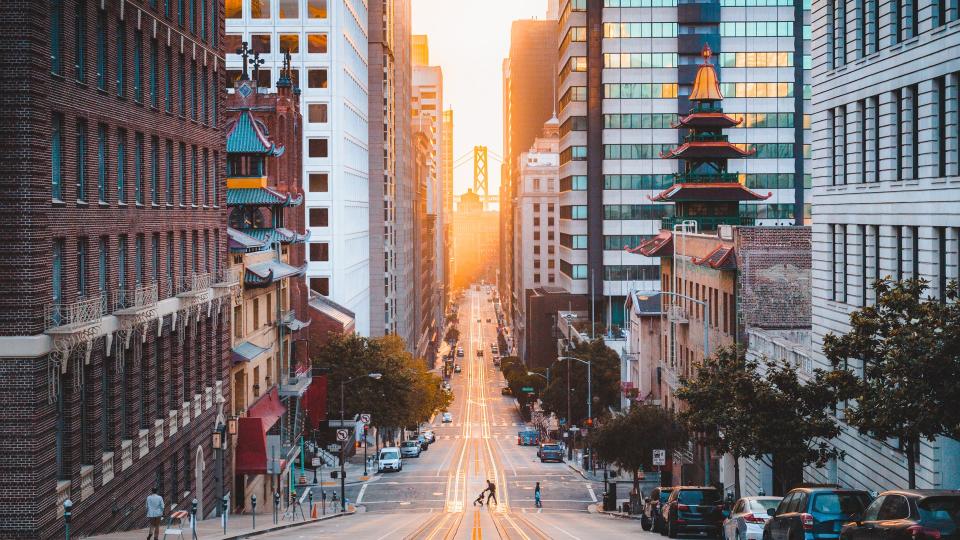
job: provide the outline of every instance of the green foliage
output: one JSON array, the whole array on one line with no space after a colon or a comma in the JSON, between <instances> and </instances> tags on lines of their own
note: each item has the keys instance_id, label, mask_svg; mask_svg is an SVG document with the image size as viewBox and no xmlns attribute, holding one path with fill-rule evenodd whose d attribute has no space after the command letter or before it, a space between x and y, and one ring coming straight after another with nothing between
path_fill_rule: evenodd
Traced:
<instances>
[{"instance_id":1,"label":"green foliage","mask_svg":"<svg viewBox=\"0 0 960 540\"><path fill-rule=\"evenodd\" d=\"M393 335L377 338L365 338L355 335L334 336L318 350L314 359L314 366L329 369L328 409L332 418L338 418L340 411L340 382L356 377L361 378L344 387L344 417L349 418L358 413L371 413L373 426L380 428L392 428L415 425L428 420L432 414L449 406L452 397L440 388L441 378L427 370L424 361L416 358L406 350L402 339ZM374 380L363 376L369 373L382 373L381 380Z\"/></svg>"},{"instance_id":2,"label":"green foliage","mask_svg":"<svg viewBox=\"0 0 960 540\"><path fill-rule=\"evenodd\" d=\"M639 489L638 470L652 470L652 453L654 449L663 449L670 452L685 445L687 441L687 431L676 419L671 411L653 405L635 405L624 415L615 417L605 422L589 434L589 441L600 459L614 464L621 469L633 472L634 489Z\"/></svg>"},{"instance_id":3,"label":"green foliage","mask_svg":"<svg viewBox=\"0 0 960 540\"><path fill-rule=\"evenodd\" d=\"M509 356L501 359L500 369L507 381L507 385L511 390L512 395L516 397L521 407L522 408L541 395L546 385L546 381L541 377L528 375L528 371L525 365L522 364L517 357ZM532 387L534 390L532 397L521 390L525 387Z\"/></svg>"},{"instance_id":4,"label":"green foliage","mask_svg":"<svg viewBox=\"0 0 960 540\"><path fill-rule=\"evenodd\" d=\"M581 343L565 355L592 362L592 379L593 411L595 417L609 407L620 408L620 359L616 352L606 346L600 338L589 343ZM587 416L587 389L588 367L580 362L564 360L554 362L550 369L551 382L543 392L542 398L545 410L556 413L559 418L567 418L567 408L568 368L569 366L569 383L572 387L570 398L571 418L573 424L581 424Z\"/></svg>"},{"instance_id":5,"label":"green foliage","mask_svg":"<svg viewBox=\"0 0 960 540\"><path fill-rule=\"evenodd\" d=\"M451 326L447 332L444 339L449 343L453 343L459 340L460 334L459 330L455 326Z\"/></svg>"},{"instance_id":6,"label":"green foliage","mask_svg":"<svg viewBox=\"0 0 960 540\"><path fill-rule=\"evenodd\" d=\"M928 284L923 278L901 281L878 280L874 285L878 300L875 305L864 307L850 314L850 332L841 336L831 334L824 337L824 353L836 369L837 377L852 400L844 411L845 421L863 433L880 439L897 438L903 440L908 460L909 487L915 487L915 466L920 439L932 440L938 436L960 437L960 367L960 307L957 303L958 289L955 280L946 289L946 303L924 296ZM860 368L863 377L855 377L847 370L851 367Z\"/></svg>"}]
</instances>

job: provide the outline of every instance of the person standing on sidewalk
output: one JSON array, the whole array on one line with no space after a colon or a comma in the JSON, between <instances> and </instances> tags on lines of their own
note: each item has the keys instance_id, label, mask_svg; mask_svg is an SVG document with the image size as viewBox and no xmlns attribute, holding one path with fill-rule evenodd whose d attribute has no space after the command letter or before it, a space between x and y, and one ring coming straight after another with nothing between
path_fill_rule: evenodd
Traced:
<instances>
[{"instance_id":1,"label":"person standing on sidewalk","mask_svg":"<svg viewBox=\"0 0 960 540\"><path fill-rule=\"evenodd\" d=\"M146 513L149 523L147 540L151 540L151 535L154 540L159 540L159 529L165 506L164 500L158 493L157 487L153 487L151 493L146 499Z\"/></svg>"}]
</instances>

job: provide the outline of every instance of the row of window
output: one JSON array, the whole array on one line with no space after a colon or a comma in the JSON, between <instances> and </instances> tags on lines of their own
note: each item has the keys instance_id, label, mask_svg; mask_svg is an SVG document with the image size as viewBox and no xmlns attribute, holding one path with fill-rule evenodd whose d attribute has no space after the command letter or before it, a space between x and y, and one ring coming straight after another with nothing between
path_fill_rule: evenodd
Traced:
<instances>
[{"instance_id":1,"label":"row of window","mask_svg":"<svg viewBox=\"0 0 960 540\"><path fill-rule=\"evenodd\" d=\"M604 7L617 8L644 7L677 7L677 0L604 0Z\"/></svg>"},{"instance_id":2,"label":"row of window","mask_svg":"<svg viewBox=\"0 0 960 540\"><path fill-rule=\"evenodd\" d=\"M957 85L945 76L933 80L932 110L926 116L930 120L925 138L930 146L926 153L934 155L929 165L921 167L921 135L920 84L891 91L888 96L892 118L887 122L895 128L884 137L881 133L881 95L874 96L828 110L828 128L832 143L827 146L831 185L881 181L881 169L892 169L892 174L885 179L896 181L926 177L941 178L947 176L947 163L960 161L960 149L948 147L947 140L957 133L950 133L947 113L952 101L954 110L960 107L960 97L949 87ZM893 148L885 166L881 162L881 147ZM859 163L859 176L851 165ZM859 137L850 137L855 131L859 131Z\"/></svg>"},{"instance_id":3,"label":"row of window","mask_svg":"<svg viewBox=\"0 0 960 540\"><path fill-rule=\"evenodd\" d=\"M678 23L674 22L623 22L619 23L603 23L603 38L652 38L663 37L667 38L676 37L678 33Z\"/></svg>"},{"instance_id":4,"label":"row of window","mask_svg":"<svg viewBox=\"0 0 960 540\"><path fill-rule=\"evenodd\" d=\"M129 91L133 100L172 114L176 111L182 117L187 117L206 125L218 126L219 85L217 72L201 65L194 59L189 61L185 53L175 54L172 46L161 46L157 38L146 40L143 31L134 30L131 44L132 70L129 70L127 45L128 35L126 22L118 18L114 22L113 80L116 84L110 84L110 63L108 16L106 10L98 10L95 31L95 60L96 88L105 92L112 86L118 97L126 98ZM85 83L87 79L86 3L81 0L76 3L74 38L74 75L77 81ZM51 2L51 72L63 77L65 68L62 2Z\"/></svg>"},{"instance_id":5,"label":"row of window","mask_svg":"<svg viewBox=\"0 0 960 540\"><path fill-rule=\"evenodd\" d=\"M561 138L573 131L587 131L587 120L585 116L570 116L560 126L559 134Z\"/></svg>"},{"instance_id":6,"label":"row of window","mask_svg":"<svg viewBox=\"0 0 960 540\"><path fill-rule=\"evenodd\" d=\"M615 204L615 205L603 205L603 214L605 220L657 220L674 215L674 205L670 204Z\"/></svg>"},{"instance_id":7,"label":"row of window","mask_svg":"<svg viewBox=\"0 0 960 540\"><path fill-rule=\"evenodd\" d=\"M740 203L739 208L741 216L746 218L763 219L794 219L794 205L791 203L784 203L780 204L776 203Z\"/></svg>"},{"instance_id":8,"label":"row of window","mask_svg":"<svg viewBox=\"0 0 960 540\"><path fill-rule=\"evenodd\" d=\"M660 159L661 155L672 149L674 145L668 144L608 144L604 146L604 159L620 159L624 160L645 159Z\"/></svg>"},{"instance_id":9,"label":"row of window","mask_svg":"<svg viewBox=\"0 0 960 540\"><path fill-rule=\"evenodd\" d=\"M605 53L603 57L605 68L670 68L677 67L678 63L678 53L664 52L659 53Z\"/></svg>"},{"instance_id":10,"label":"row of window","mask_svg":"<svg viewBox=\"0 0 960 540\"><path fill-rule=\"evenodd\" d=\"M791 128L795 126L795 113L727 113L733 118L741 121L737 128ZM804 128L808 130L810 116L808 115L803 115Z\"/></svg>"},{"instance_id":11,"label":"row of window","mask_svg":"<svg viewBox=\"0 0 960 540\"><path fill-rule=\"evenodd\" d=\"M300 19L302 0L247 0L246 6L248 19L270 19L273 12L271 2L273 2L278 19ZM328 0L306 0L306 15L308 19L326 19L328 15ZM230 19L239 19L244 17L244 0L225 0L225 18Z\"/></svg>"},{"instance_id":12,"label":"row of window","mask_svg":"<svg viewBox=\"0 0 960 540\"><path fill-rule=\"evenodd\" d=\"M633 113L631 114L605 114L603 118L605 129L672 129L674 124L678 122L678 115L674 113Z\"/></svg>"},{"instance_id":13,"label":"row of window","mask_svg":"<svg viewBox=\"0 0 960 540\"><path fill-rule=\"evenodd\" d=\"M720 83L721 94L726 98L772 98L793 97L794 93L793 90L794 84L787 82L740 82L736 83Z\"/></svg>"},{"instance_id":14,"label":"row of window","mask_svg":"<svg viewBox=\"0 0 960 540\"><path fill-rule=\"evenodd\" d=\"M572 175L560 179L560 192L573 191L585 191L587 188L587 175Z\"/></svg>"},{"instance_id":15,"label":"row of window","mask_svg":"<svg viewBox=\"0 0 960 540\"><path fill-rule=\"evenodd\" d=\"M587 88L584 86L571 86L560 98L558 104L559 108L561 111L571 102L577 101L582 102L587 100Z\"/></svg>"},{"instance_id":16,"label":"row of window","mask_svg":"<svg viewBox=\"0 0 960 540\"><path fill-rule=\"evenodd\" d=\"M548 274L548 284L554 284L556 280L555 273L552 272ZM541 283L541 273L533 273L533 282L537 284ZM554 261L550 261L551 265Z\"/></svg>"},{"instance_id":17,"label":"row of window","mask_svg":"<svg viewBox=\"0 0 960 540\"><path fill-rule=\"evenodd\" d=\"M307 75L306 81L308 89L329 89L329 84L328 69L324 68L312 68L306 69ZM260 68L253 74L249 74L256 80L258 88L263 88L265 89L273 87L273 81L271 69ZM226 82L228 90L232 90L236 81L240 78L243 70L237 69L227 69L227 75ZM301 78L299 69L293 68L289 73L292 84L294 88L301 88Z\"/></svg>"},{"instance_id":18,"label":"row of window","mask_svg":"<svg viewBox=\"0 0 960 540\"><path fill-rule=\"evenodd\" d=\"M92 174L96 175L96 201L104 205L115 201L119 204L127 204L132 183L133 199L134 204L168 205L217 206L219 198L219 181L218 174L219 152L167 139L162 141L157 135L147 138L143 132L135 132L131 143L126 130L121 127L112 132L106 124L98 124L93 135L86 119L78 118L72 129L72 144L68 149L66 120L62 113L54 113L51 118L51 198L59 203L65 200L67 174L72 177L76 201L81 204L91 201ZM90 147L92 137L96 153L96 171L90 170ZM72 170L66 171L68 162L72 163Z\"/></svg>"},{"instance_id":19,"label":"row of window","mask_svg":"<svg viewBox=\"0 0 960 540\"><path fill-rule=\"evenodd\" d=\"M677 305L681 306L689 318L699 322L709 318L709 326L727 334L736 333L736 307L734 295L696 281L696 276L692 279L684 279L680 276L672 276L665 271L661 276L661 290L675 292L684 296L675 299ZM704 309L709 306L709 313Z\"/></svg>"},{"instance_id":20,"label":"row of window","mask_svg":"<svg viewBox=\"0 0 960 540\"><path fill-rule=\"evenodd\" d=\"M642 243L654 237L656 235L605 235L603 238L603 242L604 250L608 250L617 251L627 249L635 249Z\"/></svg>"},{"instance_id":21,"label":"row of window","mask_svg":"<svg viewBox=\"0 0 960 540\"><path fill-rule=\"evenodd\" d=\"M727 67L731 68L792 67L794 66L794 52L778 51L780 52L722 52L718 54L718 66L722 68ZM804 68L809 69L809 55L804 55Z\"/></svg>"},{"instance_id":22,"label":"row of window","mask_svg":"<svg viewBox=\"0 0 960 540\"><path fill-rule=\"evenodd\" d=\"M587 150L586 146L570 146L561 150L559 157L559 163L561 166L571 161L585 161L587 158Z\"/></svg>"},{"instance_id":23,"label":"row of window","mask_svg":"<svg viewBox=\"0 0 960 540\"><path fill-rule=\"evenodd\" d=\"M791 37L794 35L793 22L787 21L749 21L747 22L721 22L719 25L720 37Z\"/></svg>"},{"instance_id":24,"label":"row of window","mask_svg":"<svg viewBox=\"0 0 960 540\"><path fill-rule=\"evenodd\" d=\"M560 233L560 245L572 250L580 250L587 249L588 245L588 235L572 235L564 233Z\"/></svg>"},{"instance_id":25,"label":"row of window","mask_svg":"<svg viewBox=\"0 0 960 540\"><path fill-rule=\"evenodd\" d=\"M751 189L795 189L795 175L792 173L742 173L738 175L740 183ZM812 175L806 174L803 176L804 188L808 189L812 187Z\"/></svg>"},{"instance_id":26,"label":"row of window","mask_svg":"<svg viewBox=\"0 0 960 540\"><path fill-rule=\"evenodd\" d=\"M796 0L720 0L721 7L793 7ZM807 10L811 10L811 0L803 0L803 9Z\"/></svg>"},{"instance_id":27,"label":"row of window","mask_svg":"<svg viewBox=\"0 0 960 540\"><path fill-rule=\"evenodd\" d=\"M559 55L562 56L570 44L576 42L586 42L586 27L572 26L568 30L560 44L559 51Z\"/></svg>"},{"instance_id":28,"label":"row of window","mask_svg":"<svg viewBox=\"0 0 960 540\"><path fill-rule=\"evenodd\" d=\"M561 82L565 80L569 73L574 72L587 72L587 62L586 57L576 56L571 56L561 69L559 76Z\"/></svg>"},{"instance_id":29,"label":"row of window","mask_svg":"<svg viewBox=\"0 0 960 540\"><path fill-rule=\"evenodd\" d=\"M734 145L747 151L753 151L752 157L760 159L782 159L795 157L795 147L794 143L739 143ZM803 158L809 158L809 145L803 145Z\"/></svg>"},{"instance_id":30,"label":"row of window","mask_svg":"<svg viewBox=\"0 0 960 540\"><path fill-rule=\"evenodd\" d=\"M74 245L68 247L66 239L58 238L52 242L52 300L56 305L70 298L87 298L97 294L104 299L111 290L122 291L152 283L159 284L158 294L160 299L173 296L179 292L178 277L182 280L193 274L220 271L220 231L215 229L173 232L135 235L131 237L123 234L116 237L104 236L97 238L93 247L91 238L83 236L77 238ZM75 271L74 278L68 282L65 270L68 266ZM105 304L102 308L103 315L112 307ZM68 257L67 249L73 249L73 257ZM91 282L90 275L95 275L96 283ZM72 265L68 265L68 258L72 259Z\"/></svg>"},{"instance_id":31,"label":"row of window","mask_svg":"<svg viewBox=\"0 0 960 540\"><path fill-rule=\"evenodd\" d=\"M607 281L660 281L660 265L605 265L603 268L603 279Z\"/></svg>"},{"instance_id":32,"label":"row of window","mask_svg":"<svg viewBox=\"0 0 960 540\"><path fill-rule=\"evenodd\" d=\"M274 52L296 54L300 53L300 33L278 33L277 38L277 50L271 48L272 34L251 33L247 41L251 53L270 54ZM311 33L305 33L307 46L305 52L311 54L326 54L328 50L328 34L324 32ZM224 49L227 54L234 53L238 54L244 40L242 34L226 34L224 38Z\"/></svg>"},{"instance_id":33,"label":"row of window","mask_svg":"<svg viewBox=\"0 0 960 540\"><path fill-rule=\"evenodd\" d=\"M678 93L678 84L674 83L609 83L603 85L604 98L611 99L644 99L667 98L676 98Z\"/></svg>"},{"instance_id":34,"label":"row of window","mask_svg":"<svg viewBox=\"0 0 960 540\"><path fill-rule=\"evenodd\" d=\"M672 174L612 174L603 176L605 190L646 190L661 191L673 185L676 177Z\"/></svg>"}]
</instances>

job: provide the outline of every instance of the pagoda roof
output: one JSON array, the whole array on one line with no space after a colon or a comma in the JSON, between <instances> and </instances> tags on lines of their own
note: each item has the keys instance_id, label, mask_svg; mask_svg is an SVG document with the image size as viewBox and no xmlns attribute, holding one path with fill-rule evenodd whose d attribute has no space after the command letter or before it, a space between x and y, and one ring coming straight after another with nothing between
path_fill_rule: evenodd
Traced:
<instances>
[{"instance_id":1,"label":"pagoda roof","mask_svg":"<svg viewBox=\"0 0 960 540\"><path fill-rule=\"evenodd\" d=\"M282 193L266 186L259 188L231 188L227 190L227 206L234 206L250 205L257 206L281 206L292 207L299 206L303 201L302 193L295 198L289 193Z\"/></svg>"},{"instance_id":2,"label":"pagoda roof","mask_svg":"<svg viewBox=\"0 0 960 540\"><path fill-rule=\"evenodd\" d=\"M277 227L279 228L243 228L238 230L249 236L266 245L278 242L283 244L300 243L304 243L309 239L310 235L309 231L304 234L299 234L287 228Z\"/></svg>"},{"instance_id":3,"label":"pagoda roof","mask_svg":"<svg viewBox=\"0 0 960 540\"><path fill-rule=\"evenodd\" d=\"M661 202L665 201L676 202L700 201L719 202L742 201L753 201L766 200L772 196L772 191L765 196L753 191L738 183L678 183L664 190L655 196L650 198L651 201Z\"/></svg>"},{"instance_id":4,"label":"pagoda roof","mask_svg":"<svg viewBox=\"0 0 960 540\"><path fill-rule=\"evenodd\" d=\"M734 247L726 244L721 244L705 257L701 258L693 257L693 263L697 265L710 267L710 268L723 270L728 269L737 269L737 262Z\"/></svg>"},{"instance_id":5,"label":"pagoda roof","mask_svg":"<svg viewBox=\"0 0 960 540\"><path fill-rule=\"evenodd\" d=\"M283 148L278 148L269 138L261 124L254 119L251 110L242 110L227 134L227 153L264 154L278 156L283 153Z\"/></svg>"},{"instance_id":6,"label":"pagoda roof","mask_svg":"<svg viewBox=\"0 0 960 540\"><path fill-rule=\"evenodd\" d=\"M704 63L700 65L696 75L691 93L689 97L689 101L718 101L723 99L719 84L719 79L714 66L710 63L710 59L712 52L709 45L704 45L701 55L704 57Z\"/></svg>"},{"instance_id":7,"label":"pagoda roof","mask_svg":"<svg viewBox=\"0 0 960 540\"><path fill-rule=\"evenodd\" d=\"M743 119L735 119L721 112L695 112L686 116L680 117L678 123L672 124L672 128L689 127L718 128L729 128L741 124Z\"/></svg>"},{"instance_id":8,"label":"pagoda roof","mask_svg":"<svg viewBox=\"0 0 960 540\"><path fill-rule=\"evenodd\" d=\"M625 251L632 253L638 253L648 257L658 257L671 256L673 252L673 233L670 231L660 231L656 236L641 243L635 248L629 248Z\"/></svg>"},{"instance_id":9,"label":"pagoda roof","mask_svg":"<svg viewBox=\"0 0 960 540\"><path fill-rule=\"evenodd\" d=\"M245 285L256 287L259 286L265 286L283 279L299 276L304 274L306 270L306 264L299 268L294 267L280 261L272 260L254 264L246 266L244 280Z\"/></svg>"},{"instance_id":10,"label":"pagoda roof","mask_svg":"<svg viewBox=\"0 0 960 540\"><path fill-rule=\"evenodd\" d=\"M723 158L730 159L743 158L754 154L756 150L744 150L726 141L693 141L685 143L678 147L667 152L661 153L661 158L706 159L718 159Z\"/></svg>"},{"instance_id":11,"label":"pagoda roof","mask_svg":"<svg viewBox=\"0 0 960 540\"><path fill-rule=\"evenodd\" d=\"M267 245L263 242L237 229L228 226L227 232L228 236L229 250L233 252L243 252L261 249Z\"/></svg>"}]
</instances>

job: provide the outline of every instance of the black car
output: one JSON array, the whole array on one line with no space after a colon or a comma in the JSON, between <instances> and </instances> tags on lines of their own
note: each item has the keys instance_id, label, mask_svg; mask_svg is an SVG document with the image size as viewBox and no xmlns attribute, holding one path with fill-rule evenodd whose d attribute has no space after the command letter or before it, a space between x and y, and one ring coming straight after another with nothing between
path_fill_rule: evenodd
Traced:
<instances>
[{"instance_id":1,"label":"black car","mask_svg":"<svg viewBox=\"0 0 960 540\"><path fill-rule=\"evenodd\" d=\"M763 540L833 540L839 537L843 525L862 513L871 502L871 498L866 491L840 488L834 485L826 486L802 486L789 491L776 508L767 512L773 517L764 525Z\"/></svg>"},{"instance_id":2,"label":"black car","mask_svg":"<svg viewBox=\"0 0 960 540\"><path fill-rule=\"evenodd\" d=\"M662 504L666 503L670 495L672 487L657 487L652 490L648 498L645 499L641 517L641 525L644 530L658 532L662 531L662 517L660 514L660 509Z\"/></svg>"},{"instance_id":3,"label":"black car","mask_svg":"<svg viewBox=\"0 0 960 540\"><path fill-rule=\"evenodd\" d=\"M864 511L851 522L844 525L839 540L960 540L960 491L932 490L893 490L881 493Z\"/></svg>"},{"instance_id":4,"label":"black car","mask_svg":"<svg viewBox=\"0 0 960 540\"><path fill-rule=\"evenodd\" d=\"M671 538L676 538L679 534L688 533L704 533L713 537L718 537L720 533L724 516L723 512L724 508L721 494L719 490L713 487L695 486L681 486L673 488L666 503L661 505L661 513L662 523L661 534L665 532Z\"/></svg>"}]
</instances>

